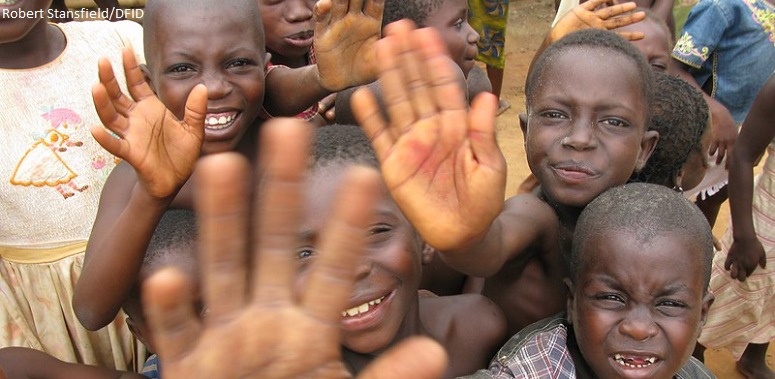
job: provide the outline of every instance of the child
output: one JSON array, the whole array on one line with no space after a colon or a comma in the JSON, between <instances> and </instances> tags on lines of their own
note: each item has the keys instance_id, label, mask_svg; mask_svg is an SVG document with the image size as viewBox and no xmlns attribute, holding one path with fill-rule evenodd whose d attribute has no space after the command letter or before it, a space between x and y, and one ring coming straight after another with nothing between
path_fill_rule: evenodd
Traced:
<instances>
[{"instance_id":1,"label":"child","mask_svg":"<svg viewBox=\"0 0 775 379\"><path fill-rule=\"evenodd\" d=\"M445 346L451 363L444 377L449 378L472 373L486 364L505 336L506 323L503 314L491 301L478 294L437 297L418 297L422 272L423 255L428 251L390 197L388 191L383 188L376 200L377 215L371 219L367 242L367 252L355 269L357 279L351 299L342 315L343 356L350 369L357 373L378 354L396 343L414 335L427 335ZM341 187L345 172L351 167L362 166L378 170L379 164L368 140L359 127L336 125L318 130L314 150L314 161L308 181L307 211L303 220L301 233L303 246L299 250L301 270L297 282L304 283L308 274L307 267L315 258L320 230L328 216L337 190Z\"/></svg>"},{"instance_id":2,"label":"child","mask_svg":"<svg viewBox=\"0 0 775 379\"><path fill-rule=\"evenodd\" d=\"M651 123L649 129L657 131L660 137L652 155L644 168L632 178L635 181L664 185L680 192L692 189L702 181L707 164L705 153L709 144L710 130L709 110L701 92L681 79L665 74L655 73L655 97L652 107Z\"/></svg>"},{"instance_id":3,"label":"child","mask_svg":"<svg viewBox=\"0 0 775 379\"><path fill-rule=\"evenodd\" d=\"M677 62L681 77L704 91L711 110L712 122L710 155L715 155L704 181L690 195L697 195L698 204L713 226L721 205L727 198L726 187L727 179L726 164L721 163L727 151L732 148L740 125L744 120L756 94L775 69L775 31L772 26L775 5L772 0L702 0L691 11L671 55Z\"/></svg>"},{"instance_id":4,"label":"child","mask_svg":"<svg viewBox=\"0 0 775 379\"><path fill-rule=\"evenodd\" d=\"M573 241L570 278L566 280L569 290L567 315L563 314L536 323L512 337L496 356L488 370L482 370L468 378L603 378L701 379L714 377L707 368L690 356L713 298L707 291L713 250L711 230L698 209L679 194L664 187L650 184L628 184L605 192L587 206L579 219Z\"/></svg>"},{"instance_id":5,"label":"child","mask_svg":"<svg viewBox=\"0 0 775 379\"><path fill-rule=\"evenodd\" d=\"M249 211L248 186L243 178L247 176L250 164L245 158L233 153L211 155L201 160L197 185L197 211L199 216L202 296L207 310L206 322L202 323L193 308L193 302L184 276L169 269L158 272L145 283L143 292L145 309L158 349L164 377L237 379L249 377L267 379L313 377L326 379L352 377L341 357L342 311L349 307L364 252L381 246L366 232L383 226L370 226L386 200L377 175L372 168L351 168L338 190L335 208L323 229L315 237L316 249L306 271L304 287L292 285L299 266L299 255L307 252L298 249L300 220L304 218L305 190L311 188L303 173L309 162L307 151L310 129L301 121L284 119L270 121L263 128L261 136L264 177L261 188L262 207L252 218ZM386 352L357 377L362 379L389 378L438 378L447 367L442 346L426 337L412 337ZM319 188L313 188L309 198L315 198ZM362 151L348 149L363 158ZM327 197L334 188L326 188Z\"/></svg>"},{"instance_id":6,"label":"child","mask_svg":"<svg viewBox=\"0 0 775 379\"><path fill-rule=\"evenodd\" d=\"M197 258L195 254L196 226L193 212L186 210L169 210L162 217L147 250L136 289L132 291L123 307L127 315L127 323L135 336L154 352L154 347L152 337L144 318L139 289L143 282L154 272L165 266L174 266L181 270L192 280L197 278ZM145 379L159 377L150 370L142 370L145 376L99 367L66 363L37 350L21 348L0 349L0 367L12 378L44 378L48 379L83 378L98 379L121 378L130 378ZM154 356L148 361L155 361Z\"/></svg>"},{"instance_id":7,"label":"child","mask_svg":"<svg viewBox=\"0 0 775 379\"><path fill-rule=\"evenodd\" d=\"M102 21L50 24L47 20L49 1L4 1L0 8L0 95L6 101L0 116L3 143L0 166L5 168L0 175L0 322L0 346L23 346L41 350L63 361L93 364L120 369L130 368L133 353L131 335L122 320L109 317L103 321L108 328L92 334L76 321L71 302L72 291L81 272L86 245L97 210L98 199L106 178L118 160L99 146L89 133L89 127L101 124L88 92L97 79L97 54L106 55L114 64L119 62L121 49L129 45L142 48L142 28L132 21L112 22ZM13 12L31 12L38 17L11 17Z\"/></svg>"},{"instance_id":8,"label":"child","mask_svg":"<svg viewBox=\"0 0 775 379\"><path fill-rule=\"evenodd\" d=\"M666 23L649 9L643 8L636 8L634 11L644 12L646 16L642 21L614 29L614 31L643 33L643 39L631 41L644 55L653 69L660 72L674 73L676 69L670 54L674 43L673 38Z\"/></svg>"},{"instance_id":9,"label":"child","mask_svg":"<svg viewBox=\"0 0 775 379\"><path fill-rule=\"evenodd\" d=\"M106 149L125 159L114 171L106 184L89 244L83 273L75 292L73 302L79 319L87 328L98 329L117 313L138 273L147 244L159 218L167 208L192 209L190 178L196 180L195 164L202 154L236 151L255 161L257 132L262 122L258 114L264 99L264 68L267 61L261 21L256 2L251 0L226 0L235 6L212 8L210 1L165 0L150 2L145 11L145 29L147 65L142 73L130 53L124 53L124 65L132 99L121 92L108 64L103 61L100 66L101 84L94 88L94 102L102 121L119 139L99 127L92 130L94 136ZM326 8L332 15L319 14L323 30L334 34L321 33L320 38L329 38L323 45L323 60L331 61L329 55L339 55L341 49L357 47L347 43L337 44L336 34L346 31L341 28L360 18L372 18L374 11L370 6L348 9L345 2ZM350 70L359 56L341 60L343 68ZM341 72L325 71L341 82ZM363 73L354 70L352 78L359 78ZM360 32L348 35L357 39Z\"/></svg>"},{"instance_id":10,"label":"child","mask_svg":"<svg viewBox=\"0 0 775 379\"><path fill-rule=\"evenodd\" d=\"M741 130L739 138L730 156L729 167L729 187L731 222L721 243L722 249L714 258L710 289L717 299L708 316L708 321L699 341L703 346L717 348L725 347L731 350L739 371L749 378L773 378L775 375L765 362L766 353L770 342L775 334L773 326L773 269L775 265L772 242L772 208L773 168L775 164L774 146L775 131L772 122L775 118L775 76L771 76L756 98ZM768 156L758 182L754 185L753 168L766 150Z\"/></svg>"},{"instance_id":11,"label":"child","mask_svg":"<svg viewBox=\"0 0 775 379\"><path fill-rule=\"evenodd\" d=\"M549 47L536 61L526 85L528 120L524 126L528 163L541 184L541 195L520 195L503 202L505 187L505 164L495 139L495 98L480 94L468 111L448 65L439 60L442 50L434 32L420 29L412 44L393 42L378 52L382 80L396 81L387 106L391 120L389 125L380 117L373 99L366 91L359 91L354 100L356 114L372 139L382 165L383 175L391 194L425 241L439 250L447 264L470 275L488 277L483 293L503 308L509 320L509 331L514 331L563 309L566 292L562 280L566 270L561 251L567 249L579 212L594 198L608 188L625 183L633 173L643 167L656 142L657 132L647 130L654 74L636 48L611 32L584 29ZM408 26L396 23L397 35L408 34Z\"/></svg>"}]
</instances>

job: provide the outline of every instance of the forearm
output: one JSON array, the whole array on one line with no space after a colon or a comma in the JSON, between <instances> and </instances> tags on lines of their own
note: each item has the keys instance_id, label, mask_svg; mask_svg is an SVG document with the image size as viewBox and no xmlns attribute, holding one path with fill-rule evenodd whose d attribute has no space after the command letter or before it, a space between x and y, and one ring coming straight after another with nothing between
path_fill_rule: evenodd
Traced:
<instances>
[{"instance_id":1,"label":"forearm","mask_svg":"<svg viewBox=\"0 0 775 379\"><path fill-rule=\"evenodd\" d=\"M729 179L728 188L730 207L730 214L733 227L733 236L735 240L749 240L756 237L754 227L752 214L753 184L753 160L733 150L729 164Z\"/></svg>"},{"instance_id":2,"label":"forearm","mask_svg":"<svg viewBox=\"0 0 775 379\"><path fill-rule=\"evenodd\" d=\"M267 74L265 90L264 107L269 114L276 117L291 117L308 109L319 101L332 93L322 86L316 65L309 65L299 68L277 67Z\"/></svg>"},{"instance_id":3,"label":"forearm","mask_svg":"<svg viewBox=\"0 0 775 379\"><path fill-rule=\"evenodd\" d=\"M466 243L462 244L460 248L452 250L440 251L440 255L445 262L452 268L465 274L470 276L486 278L496 274L506 262L506 258L509 254L505 250L503 235L503 225L500 219L496 219L484 233L471 239Z\"/></svg>"},{"instance_id":4,"label":"forearm","mask_svg":"<svg viewBox=\"0 0 775 379\"><path fill-rule=\"evenodd\" d=\"M162 201L151 199L136 185L125 208L120 213L114 223L106 228L99 228L96 223L86 251L84 266L73 297L73 306L79 320L87 329L96 330L109 324L115 317L138 278L148 244L160 219L171 201ZM97 219L103 223L107 221Z\"/></svg>"}]
</instances>

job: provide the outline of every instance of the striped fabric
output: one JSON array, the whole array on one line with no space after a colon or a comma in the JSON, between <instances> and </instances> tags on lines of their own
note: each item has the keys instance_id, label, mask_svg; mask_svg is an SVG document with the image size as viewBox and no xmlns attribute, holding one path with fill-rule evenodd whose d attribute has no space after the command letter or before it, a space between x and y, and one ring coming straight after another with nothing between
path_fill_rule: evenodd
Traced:
<instances>
[{"instance_id":1,"label":"striped fabric","mask_svg":"<svg viewBox=\"0 0 775 379\"><path fill-rule=\"evenodd\" d=\"M754 225L759 239L767 254L766 268L757 267L751 276L743 283L732 279L724 268L727 252L733 242L731 223L722 240L722 251L716 253L713 264L710 289L715 296L715 300L709 312L708 319L699 340L705 347L729 349L736 360L740 358L748 343L764 344L775 338L775 142L768 146L768 156L761 175L754 189L753 208Z\"/></svg>"}]
</instances>

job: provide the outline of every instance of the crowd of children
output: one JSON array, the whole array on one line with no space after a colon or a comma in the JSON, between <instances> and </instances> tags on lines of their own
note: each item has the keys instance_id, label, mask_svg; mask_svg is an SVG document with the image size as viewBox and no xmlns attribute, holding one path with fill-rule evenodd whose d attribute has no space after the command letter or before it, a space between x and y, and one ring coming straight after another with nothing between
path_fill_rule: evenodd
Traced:
<instances>
[{"instance_id":1,"label":"crowd of children","mask_svg":"<svg viewBox=\"0 0 775 379\"><path fill-rule=\"evenodd\" d=\"M702 362L704 347L731 349L740 372L748 378L775 378L764 357L775 332L772 237L774 157L767 157L761 178L754 184L752 169L775 139L775 38L770 0L701 0L674 45L662 1L650 2L651 10L605 0L584 1L559 20L534 58L525 81L525 113L520 119L528 165L533 175L532 191L505 198L507 165L497 142L495 120L501 105L476 59L479 37L469 24L469 5L463 0L221 0L148 0L141 26L133 21L48 22L47 18L0 18L0 92L9 104L1 116L6 134L0 227L0 378L279 378L713 378ZM700 195L697 206L687 199L694 188L711 197L728 187L732 220L714 255L715 200ZM729 159L729 184L701 185L706 167ZM0 10L47 11L52 0L0 0ZM728 51L759 57L755 71L727 55Z\"/></svg>"}]
</instances>

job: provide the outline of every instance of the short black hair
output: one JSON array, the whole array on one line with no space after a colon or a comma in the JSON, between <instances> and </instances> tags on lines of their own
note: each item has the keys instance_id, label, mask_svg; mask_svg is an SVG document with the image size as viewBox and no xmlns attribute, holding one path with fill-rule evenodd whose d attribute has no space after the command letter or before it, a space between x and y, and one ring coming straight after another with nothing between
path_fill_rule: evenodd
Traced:
<instances>
[{"instance_id":1,"label":"short black hair","mask_svg":"<svg viewBox=\"0 0 775 379\"><path fill-rule=\"evenodd\" d=\"M611 188L600 195L586 207L579 218L573 237L570 261L570 279L576 283L584 261L584 253L588 242L601 234L613 232L627 233L644 243L661 234L680 234L702 247L701 263L703 270L703 290L706 291L709 283L713 256L713 239L710 227L705 217L695 204L685 198L679 193L664 186L645 183L633 183Z\"/></svg>"},{"instance_id":2,"label":"short black hair","mask_svg":"<svg viewBox=\"0 0 775 379\"><path fill-rule=\"evenodd\" d=\"M649 107L653 98L653 71L643 55L636 47L615 33L607 30L585 29L570 34L551 45L535 60L526 79L525 90L526 102L530 104L538 88L547 65L551 64L560 53L572 48L582 48L588 51L594 49L604 49L624 56L635 64L641 84L643 98ZM573 75L569 71L568 75Z\"/></svg>"},{"instance_id":3,"label":"short black hair","mask_svg":"<svg viewBox=\"0 0 775 379\"><path fill-rule=\"evenodd\" d=\"M641 171L634 174L633 181L652 183L672 187L676 184L672 181L684 165L693 151L702 153L702 137L709 125L709 108L700 91L681 79L662 73L655 73L655 96L651 108L651 121L649 125L649 130L655 130L660 134L655 148L647 163Z\"/></svg>"},{"instance_id":4,"label":"short black hair","mask_svg":"<svg viewBox=\"0 0 775 379\"><path fill-rule=\"evenodd\" d=\"M428 15L437 10L443 4L445 0L386 0L384 6L382 25L383 29L388 24L399 20L406 19L413 21L417 27L426 27L425 23Z\"/></svg>"},{"instance_id":5,"label":"short black hair","mask_svg":"<svg viewBox=\"0 0 775 379\"><path fill-rule=\"evenodd\" d=\"M338 163L346 162L358 164L374 168L378 170L380 166L375 153L369 140L360 127L353 125L346 125L337 124L323 127L316 128L316 136L313 148L313 168Z\"/></svg>"}]
</instances>

